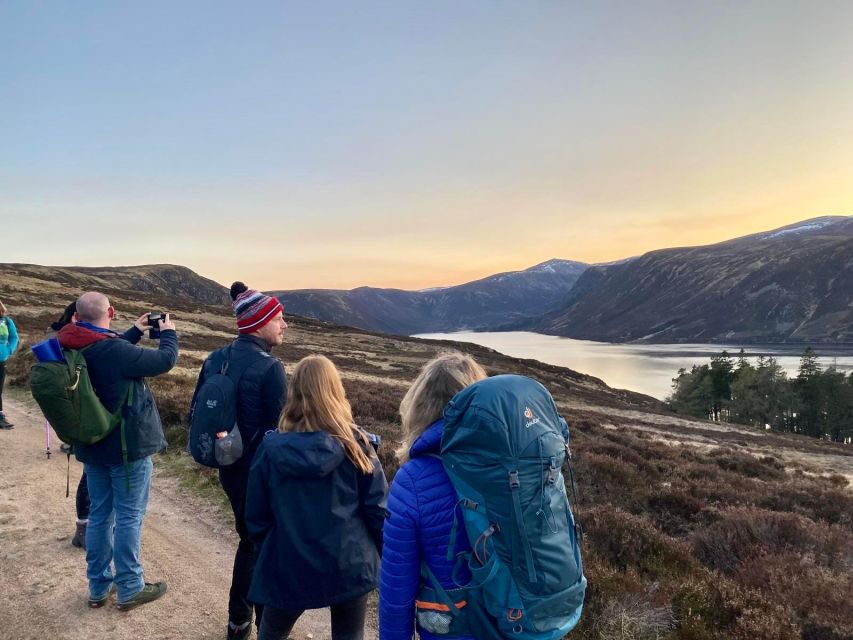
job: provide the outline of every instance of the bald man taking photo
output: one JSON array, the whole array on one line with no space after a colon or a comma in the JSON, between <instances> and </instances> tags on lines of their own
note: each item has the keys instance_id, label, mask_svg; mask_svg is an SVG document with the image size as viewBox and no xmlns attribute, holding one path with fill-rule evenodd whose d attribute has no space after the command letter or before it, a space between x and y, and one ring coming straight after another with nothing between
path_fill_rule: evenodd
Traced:
<instances>
[{"instance_id":1,"label":"bald man taking photo","mask_svg":"<svg viewBox=\"0 0 853 640\"><path fill-rule=\"evenodd\" d=\"M148 314L141 315L127 332L118 335L109 328L116 313L106 296L97 292L88 292L77 298L75 322L62 328L57 335L62 347L82 350L94 391L106 409L113 413L124 405L127 465L124 464L121 430L116 428L105 438L92 445L75 445L75 456L84 464L91 503L86 539L89 607L102 607L114 591L119 610L128 610L161 597L166 590L165 582L146 582L140 560L142 524L147 505L152 469L151 456L165 447L166 443L158 411L145 378L166 373L175 365L178 354L178 343L174 325L168 314L160 322L160 341L157 350L135 346L148 328Z\"/></svg>"}]
</instances>

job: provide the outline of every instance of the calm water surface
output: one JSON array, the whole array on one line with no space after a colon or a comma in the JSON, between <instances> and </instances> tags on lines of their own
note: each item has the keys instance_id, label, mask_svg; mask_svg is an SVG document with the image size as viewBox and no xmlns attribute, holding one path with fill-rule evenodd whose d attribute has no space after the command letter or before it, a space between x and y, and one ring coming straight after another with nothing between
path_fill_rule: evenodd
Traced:
<instances>
[{"instance_id":1,"label":"calm water surface","mask_svg":"<svg viewBox=\"0 0 853 640\"><path fill-rule=\"evenodd\" d=\"M555 365L564 366L602 379L611 387L629 389L663 399L671 392L672 379L682 367L688 369L694 364L707 364L711 356L725 349L735 357L742 345L694 344L627 345L577 340L526 332L460 332L447 334L420 334L415 337L469 342L488 347L513 357L530 358ZM795 376L804 346L772 345L743 346L753 365L759 355L773 355L790 377ZM848 373L853 370L853 349L815 346L824 367L835 365L841 371Z\"/></svg>"}]
</instances>

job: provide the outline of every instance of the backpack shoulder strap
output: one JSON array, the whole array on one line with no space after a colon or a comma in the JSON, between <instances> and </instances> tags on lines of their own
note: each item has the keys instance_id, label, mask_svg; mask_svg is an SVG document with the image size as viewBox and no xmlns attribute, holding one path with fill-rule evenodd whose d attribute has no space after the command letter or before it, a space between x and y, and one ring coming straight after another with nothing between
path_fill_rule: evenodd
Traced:
<instances>
[{"instance_id":1,"label":"backpack shoulder strap","mask_svg":"<svg viewBox=\"0 0 853 640\"><path fill-rule=\"evenodd\" d=\"M128 384L123 398L116 410L112 414L112 419L113 425L118 427L119 431L123 465L125 472L125 480L128 491L131 487L129 471L128 448L126 433L126 423L128 416L128 411L132 407L134 399L134 389L136 380L132 378L128 380ZM93 343L79 349L63 349L72 357L67 359L71 362L75 353L83 357L85 363L85 352L97 343ZM76 366L77 372L77 383L79 383L80 368Z\"/></svg>"},{"instance_id":2,"label":"backpack shoulder strap","mask_svg":"<svg viewBox=\"0 0 853 640\"><path fill-rule=\"evenodd\" d=\"M226 375L234 382L235 386L239 384L241 377L249 370L255 368L262 369L263 372L277 360L272 357L255 357L255 352L252 352L242 357L232 357L232 351L231 346L226 348L225 359L220 369L220 373Z\"/></svg>"},{"instance_id":3,"label":"backpack shoulder strap","mask_svg":"<svg viewBox=\"0 0 853 640\"><path fill-rule=\"evenodd\" d=\"M209 367L208 375L215 373L224 373L224 371L227 367L229 362L230 352L231 346L216 349L211 353L203 364L203 369Z\"/></svg>"}]
</instances>

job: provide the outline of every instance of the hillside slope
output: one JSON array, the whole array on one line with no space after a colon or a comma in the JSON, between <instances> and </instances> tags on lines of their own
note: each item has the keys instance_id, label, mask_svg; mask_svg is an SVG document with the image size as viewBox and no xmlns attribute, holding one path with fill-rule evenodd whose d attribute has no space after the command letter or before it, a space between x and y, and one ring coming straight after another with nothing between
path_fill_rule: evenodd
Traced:
<instances>
[{"instance_id":1,"label":"hillside slope","mask_svg":"<svg viewBox=\"0 0 853 640\"><path fill-rule=\"evenodd\" d=\"M574 338L614 342L640 341L657 342L726 342L749 343L772 342L853 342L853 217L819 218L780 229L708 246L658 250L626 263L587 269L560 308L527 325L532 330Z\"/></svg>"},{"instance_id":2,"label":"hillside slope","mask_svg":"<svg viewBox=\"0 0 853 640\"><path fill-rule=\"evenodd\" d=\"M0 279L3 283L3 293L8 303L29 305L33 301L16 297L16 291L42 298L47 292L62 289L78 294L91 289L104 291L131 292L161 296L167 298L185 299L204 304L230 304L229 291L223 286L194 272L186 267L168 264L113 267L60 267L10 263L0 263Z\"/></svg>"}]
</instances>

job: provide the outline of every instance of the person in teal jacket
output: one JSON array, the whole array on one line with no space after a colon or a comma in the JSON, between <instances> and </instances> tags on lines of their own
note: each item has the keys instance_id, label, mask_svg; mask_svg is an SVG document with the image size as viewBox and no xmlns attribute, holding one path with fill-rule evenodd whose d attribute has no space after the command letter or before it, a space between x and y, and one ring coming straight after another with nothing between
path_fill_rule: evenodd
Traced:
<instances>
[{"instance_id":1,"label":"person in teal jacket","mask_svg":"<svg viewBox=\"0 0 853 640\"><path fill-rule=\"evenodd\" d=\"M7 310L4 304L0 300L0 429L12 429L14 425L7 420L3 412L2 394L6 375L5 367L7 359L16 351L19 341L17 329L11 317L7 316Z\"/></svg>"}]
</instances>

